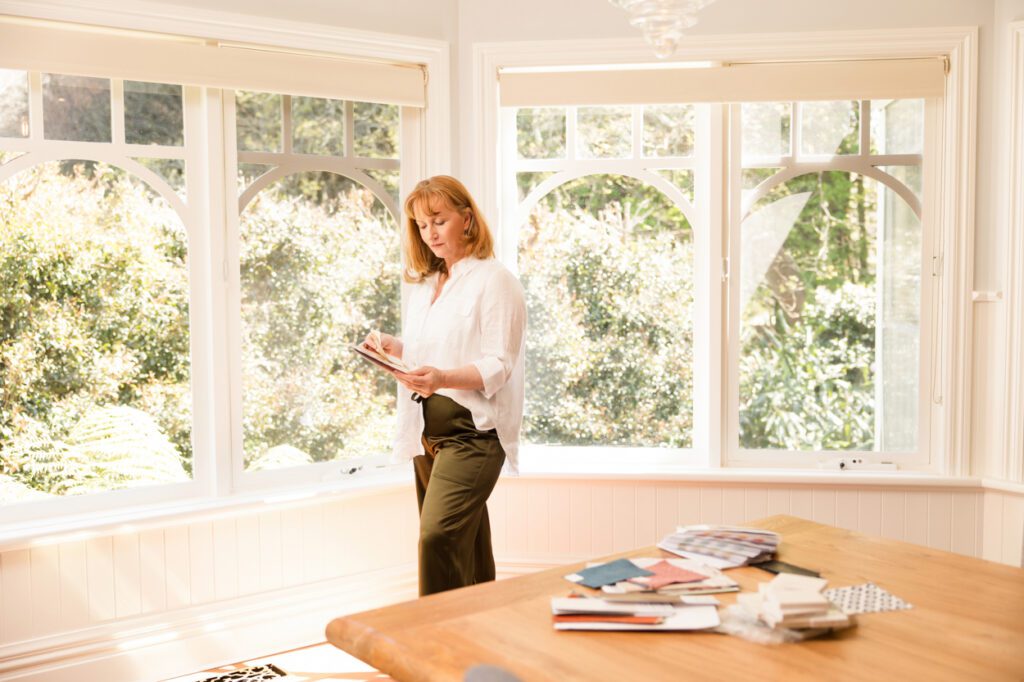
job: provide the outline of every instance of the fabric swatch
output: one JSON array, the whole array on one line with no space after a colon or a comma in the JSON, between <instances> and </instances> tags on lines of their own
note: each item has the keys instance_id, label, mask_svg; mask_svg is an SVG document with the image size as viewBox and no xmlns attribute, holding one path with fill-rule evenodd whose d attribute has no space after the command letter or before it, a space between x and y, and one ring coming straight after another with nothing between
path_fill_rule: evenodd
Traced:
<instances>
[{"instance_id":1,"label":"fabric swatch","mask_svg":"<svg viewBox=\"0 0 1024 682\"><path fill-rule=\"evenodd\" d=\"M676 566L663 560L646 568L653 575L631 578L631 582L656 590L667 585L678 583L686 583L704 580L707 576Z\"/></svg>"},{"instance_id":2,"label":"fabric swatch","mask_svg":"<svg viewBox=\"0 0 1024 682\"><path fill-rule=\"evenodd\" d=\"M910 609L912 605L886 591L873 583L869 582L861 585L828 589L823 594L842 611L848 615Z\"/></svg>"},{"instance_id":3,"label":"fabric swatch","mask_svg":"<svg viewBox=\"0 0 1024 682\"><path fill-rule=\"evenodd\" d=\"M636 577L653 575L651 571L640 568L627 559L621 559L591 567L575 573L565 576L569 581L589 587L596 588Z\"/></svg>"}]
</instances>

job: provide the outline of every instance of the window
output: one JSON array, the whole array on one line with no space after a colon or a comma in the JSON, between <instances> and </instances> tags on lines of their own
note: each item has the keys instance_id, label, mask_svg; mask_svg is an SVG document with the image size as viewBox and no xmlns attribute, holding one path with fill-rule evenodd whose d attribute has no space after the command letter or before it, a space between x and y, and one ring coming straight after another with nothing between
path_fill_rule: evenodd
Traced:
<instances>
[{"instance_id":1,"label":"window","mask_svg":"<svg viewBox=\"0 0 1024 682\"><path fill-rule=\"evenodd\" d=\"M820 452L833 451L914 455L924 437L921 396L928 337L921 328L928 281L922 276L925 241L921 218L925 115L925 101L910 100L755 103L733 106L733 121L741 141L741 219L731 238L738 248L739 274L734 351L729 363L739 376L735 388L740 456L756 461L756 451Z\"/></svg>"},{"instance_id":2,"label":"window","mask_svg":"<svg viewBox=\"0 0 1024 682\"><path fill-rule=\"evenodd\" d=\"M0 502L82 495L131 487L191 481L193 468L190 338L190 249L186 210L177 192L183 185L186 153L181 86L32 72L5 71L0 78L1 147L0 194L3 216L0 232L0 310L0 365L2 369ZM41 103L41 110L31 111L30 100Z\"/></svg>"},{"instance_id":3,"label":"window","mask_svg":"<svg viewBox=\"0 0 1024 682\"><path fill-rule=\"evenodd\" d=\"M241 281L241 381L244 470L253 471L287 468L320 462L360 459L389 452L394 420L395 387L387 374L366 371L366 364L348 348L374 328L400 329L400 266L398 218L400 115L399 106L240 91L234 93L239 185L239 266Z\"/></svg>"},{"instance_id":4,"label":"window","mask_svg":"<svg viewBox=\"0 0 1024 682\"><path fill-rule=\"evenodd\" d=\"M940 63L890 64L899 77L865 65L886 87L874 87L862 74L843 79L845 89L871 96L822 99L814 94L842 90L829 84L861 65L780 64L664 69L529 68L500 70L502 210L515 256L530 307L524 452L589 449L589 457L703 464L811 466L838 455L897 461L903 468L928 467L932 459L936 274L934 224L935 174L928 172L942 92ZM904 91L916 93L923 78L932 90L928 97L893 97ZM779 99L766 97L776 83Z\"/></svg>"},{"instance_id":5,"label":"window","mask_svg":"<svg viewBox=\"0 0 1024 682\"><path fill-rule=\"evenodd\" d=\"M35 63L38 68L0 70L0 502L9 518L27 521L51 513L89 511L236 490L319 482L348 475L389 448L394 402L393 386L361 364L347 348L373 327L398 328L401 306L398 193L402 184L423 173L418 153L407 163L403 148L417 149L426 126L422 68L212 45L202 42L39 26L11 28L0 21L0 60ZM89 56L72 76L47 67L66 52ZM118 76L145 63L152 80ZM275 88L289 69L294 90ZM185 85L171 78L176 67L194 81Z\"/></svg>"},{"instance_id":6,"label":"window","mask_svg":"<svg viewBox=\"0 0 1024 682\"><path fill-rule=\"evenodd\" d=\"M683 104L654 106L518 108L506 112L508 148L517 150L505 176L506 196L517 197L505 215L505 224L517 224L517 266L526 293L529 321L527 344L527 397L522 438L527 445L577 448L599 445L633 449L689 450L693 445L695 245L694 177L699 165L696 155L697 106ZM706 107L701 107L701 121L706 124Z\"/></svg>"}]
</instances>

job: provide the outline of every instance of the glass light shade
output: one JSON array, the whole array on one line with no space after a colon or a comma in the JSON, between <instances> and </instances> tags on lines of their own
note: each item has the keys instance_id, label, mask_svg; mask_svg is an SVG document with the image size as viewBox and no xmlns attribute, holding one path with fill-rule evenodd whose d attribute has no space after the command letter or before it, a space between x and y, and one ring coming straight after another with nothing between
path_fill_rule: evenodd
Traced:
<instances>
[{"instance_id":1,"label":"glass light shade","mask_svg":"<svg viewBox=\"0 0 1024 682\"><path fill-rule=\"evenodd\" d=\"M611 4L630 13L629 23L633 26L641 30L646 40L654 49L656 56L663 59L669 57L675 52L684 31L697 23L697 12L716 0L608 0Z\"/></svg>"}]
</instances>

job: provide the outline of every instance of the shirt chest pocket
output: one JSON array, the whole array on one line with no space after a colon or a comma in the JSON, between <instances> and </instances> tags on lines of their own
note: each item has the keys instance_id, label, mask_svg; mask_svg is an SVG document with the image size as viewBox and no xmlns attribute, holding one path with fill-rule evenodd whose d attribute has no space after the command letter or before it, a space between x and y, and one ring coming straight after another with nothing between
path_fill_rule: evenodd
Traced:
<instances>
[{"instance_id":1,"label":"shirt chest pocket","mask_svg":"<svg viewBox=\"0 0 1024 682\"><path fill-rule=\"evenodd\" d=\"M469 337L477 334L478 323L477 316L477 306L474 301L454 302L444 310L442 314L432 317L425 331L425 337L435 341L440 341L447 345L456 344L461 345Z\"/></svg>"},{"instance_id":2,"label":"shirt chest pocket","mask_svg":"<svg viewBox=\"0 0 1024 682\"><path fill-rule=\"evenodd\" d=\"M468 335L475 334L478 326L477 311L477 307L476 302L471 301L457 303L453 316L453 330L457 330L460 338L464 338Z\"/></svg>"}]
</instances>

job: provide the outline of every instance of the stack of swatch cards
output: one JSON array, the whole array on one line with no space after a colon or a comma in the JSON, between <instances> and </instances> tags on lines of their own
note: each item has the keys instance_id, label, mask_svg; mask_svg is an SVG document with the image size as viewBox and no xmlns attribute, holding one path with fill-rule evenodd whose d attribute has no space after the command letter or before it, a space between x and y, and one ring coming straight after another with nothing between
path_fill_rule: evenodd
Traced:
<instances>
[{"instance_id":1,"label":"stack of swatch cards","mask_svg":"<svg viewBox=\"0 0 1024 682\"><path fill-rule=\"evenodd\" d=\"M780 543L780 536L774 532L760 529L717 525L679 526L676 531L662 539L657 546L676 555L697 560L715 568L724 569L759 563L773 559Z\"/></svg>"},{"instance_id":2,"label":"stack of swatch cards","mask_svg":"<svg viewBox=\"0 0 1024 682\"><path fill-rule=\"evenodd\" d=\"M852 624L850 617L834 604L822 593L827 584L826 579L783 573L769 582L758 584L758 593L745 593L738 596L738 604L771 628L806 629L838 629L848 627Z\"/></svg>"},{"instance_id":3,"label":"stack of swatch cards","mask_svg":"<svg viewBox=\"0 0 1024 682\"><path fill-rule=\"evenodd\" d=\"M716 592L738 591L738 584L714 569L683 559L636 558L591 565L582 571L565 576L571 583L601 590L600 596L575 598L552 598L552 611L555 629L622 630L694 630L715 627L719 624L716 598L704 595Z\"/></svg>"}]
</instances>

